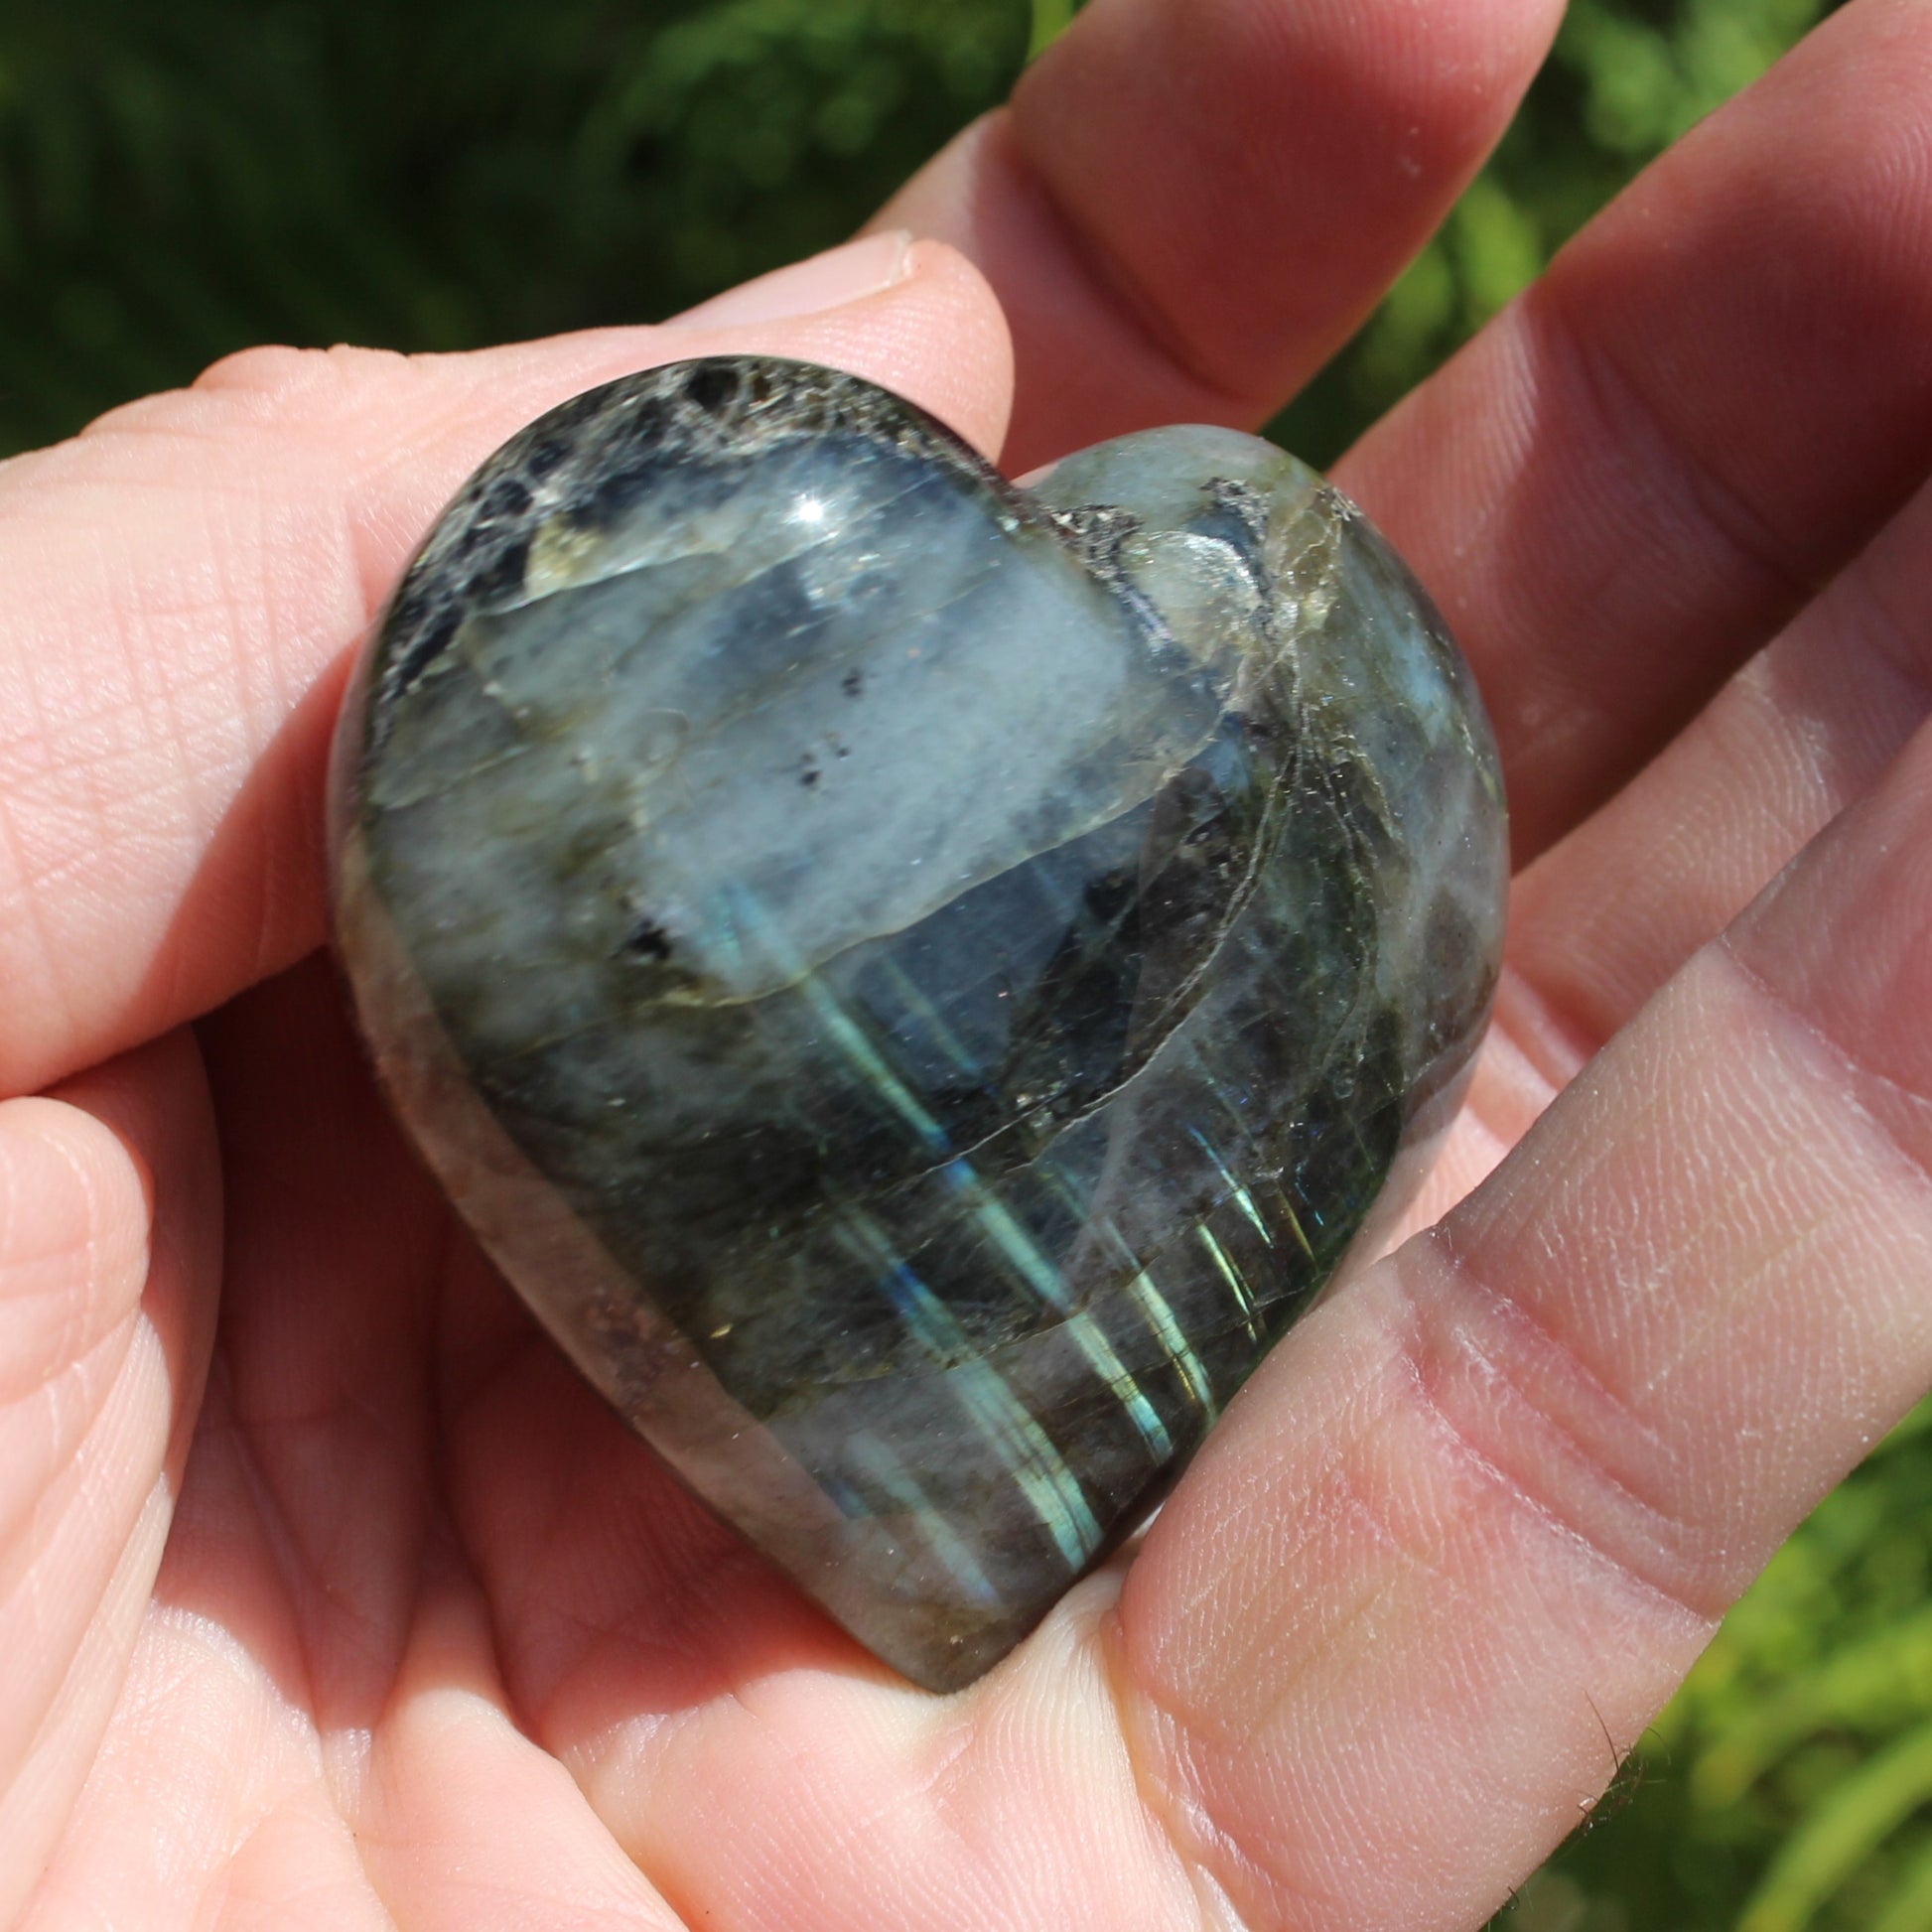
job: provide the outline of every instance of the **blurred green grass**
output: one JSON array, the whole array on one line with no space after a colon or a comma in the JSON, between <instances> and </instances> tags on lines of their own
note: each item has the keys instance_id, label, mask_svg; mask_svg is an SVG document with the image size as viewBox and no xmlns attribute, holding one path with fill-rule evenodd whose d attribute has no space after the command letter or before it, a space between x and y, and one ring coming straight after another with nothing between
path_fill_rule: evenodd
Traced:
<instances>
[{"instance_id":1,"label":"blurred green grass","mask_svg":"<svg viewBox=\"0 0 1932 1932\"><path fill-rule=\"evenodd\" d=\"M263 340L452 347L605 322L655 318L843 235L957 127L1001 97L1025 62L1067 24L1075 0L13 0L0 18L0 452L54 440L123 399L186 380L221 352ZM1496 1923L1515 1932L1932 1932L1932 1411L1921 1411L1817 1510L1746 1598L1589 1822ZM1824 0L1575 0L1552 60L1495 158L1357 338L1275 425L1298 450L1324 465L1538 272L1556 248L1666 143L1759 72L1824 11Z\"/></svg>"}]
</instances>

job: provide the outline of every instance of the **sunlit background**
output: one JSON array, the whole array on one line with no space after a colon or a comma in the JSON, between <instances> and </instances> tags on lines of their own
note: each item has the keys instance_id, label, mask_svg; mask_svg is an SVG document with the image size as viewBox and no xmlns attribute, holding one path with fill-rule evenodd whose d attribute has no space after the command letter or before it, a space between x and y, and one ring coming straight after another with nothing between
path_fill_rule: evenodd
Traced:
<instances>
[{"instance_id":1,"label":"sunlit background","mask_svg":"<svg viewBox=\"0 0 1932 1932\"><path fill-rule=\"evenodd\" d=\"M9 0L0 14L0 452L62 437L118 400L185 380L223 351L262 340L447 347L672 313L728 284L839 239L959 125L995 102L1072 11L1065 0L303 0L243 6L232 0ZM1909 1423L1814 1515L1731 1618L1680 1697L1645 1739L1605 1738L1605 1757L1637 1748L1599 1810L1499 1923L1513 1932L1932 1932L1932 1417ZM1322 464L1530 279L1566 237L1670 140L1764 69L1825 10L1824 0L1575 0L1554 56L1498 155L1357 339L1275 427L1302 453Z\"/></svg>"}]
</instances>

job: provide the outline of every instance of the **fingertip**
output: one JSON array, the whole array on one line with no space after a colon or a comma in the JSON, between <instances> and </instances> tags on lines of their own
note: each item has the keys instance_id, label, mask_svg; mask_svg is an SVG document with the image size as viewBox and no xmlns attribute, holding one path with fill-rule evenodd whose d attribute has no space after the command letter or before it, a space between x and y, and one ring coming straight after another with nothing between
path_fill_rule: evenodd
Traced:
<instances>
[{"instance_id":1,"label":"fingertip","mask_svg":"<svg viewBox=\"0 0 1932 1932\"><path fill-rule=\"evenodd\" d=\"M989 281L962 252L942 241L923 239L905 243L896 277L856 299L787 319L710 326L700 311L695 329L687 321L666 329L665 339L680 338L678 353L759 352L817 362L862 376L929 411L993 461L1004 444L1013 396L1014 356L1005 315Z\"/></svg>"},{"instance_id":2,"label":"fingertip","mask_svg":"<svg viewBox=\"0 0 1932 1932\"><path fill-rule=\"evenodd\" d=\"M118 1324L138 1317L155 1347L156 1390L174 1418L168 1454L178 1456L196 1409L212 1326L221 1253L221 1181L214 1126L199 1049L187 1030L180 1030L65 1081L47 1095L0 1103L0 1191L16 1177L46 1190L22 1231L39 1239L41 1281L24 1292L40 1292L45 1318L64 1326L43 1355L55 1372ZM0 1253L0 1319L7 1312L9 1261L27 1252L10 1246ZM7 1359L20 1360L21 1331L8 1324ZM7 1240L5 1193L0 1192L0 1243ZM21 1165L9 1173L8 1157L16 1152Z\"/></svg>"},{"instance_id":3,"label":"fingertip","mask_svg":"<svg viewBox=\"0 0 1932 1932\"><path fill-rule=\"evenodd\" d=\"M219 1189L210 1117L196 1045L184 1030L74 1078L61 1092L0 1102L0 1569L10 1580L0 1605L0 1923L34 1884L62 1831L119 1695L181 1482L211 1323L219 1234Z\"/></svg>"},{"instance_id":4,"label":"fingertip","mask_svg":"<svg viewBox=\"0 0 1932 1932\"><path fill-rule=\"evenodd\" d=\"M48 1094L0 1100L0 1404L40 1385L85 1356L105 1335L143 1309L184 1396L195 1386L212 1311L211 1286L218 1272L220 1185L212 1126L198 1052L186 1033L177 1033L70 1079Z\"/></svg>"},{"instance_id":5,"label":"fingertip","mask_svg":"<svg viewBox=\"0 0 1932 1932\"><path fill-rule=\"evenodd\" d=\"M134 1306L146 1279L154 1193L145 1161L103 1119L64 1099L30 1097L0 1102L0 1316L4 1317L5 1348L0 1351L0 1400L25 1392L80 1355Z\"/></svg>"},{"instance_id":6,"label":"fingertip","mask_svg":"<svg viewBox=\"0 0 1932 1932\"><path fill-rule=\"evenodd\" d=\"M1019 345L1019 467L1027 468L1098 439L1165 421L1260 423L1336 349L1425 239L1507 124L1558 24L1557 0L1472 0L1462 7L1416 7L1403 0L1111 0L1088 7L1017 87L1011 107L978 120L896 197L883 219L958 240L983 264L1009 307Z\"/></svg>"}]
</instances>

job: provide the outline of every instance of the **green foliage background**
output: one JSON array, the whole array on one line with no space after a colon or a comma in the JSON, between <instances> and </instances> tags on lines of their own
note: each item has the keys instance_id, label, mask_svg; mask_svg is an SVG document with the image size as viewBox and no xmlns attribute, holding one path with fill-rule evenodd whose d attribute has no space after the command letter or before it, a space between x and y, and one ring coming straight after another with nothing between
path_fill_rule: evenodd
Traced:
<instances>
[{"instance_id":1,"label":"green foliage background","mask_svg":"<svg viewBox=\"0 0 1932 1932\"><path fill-rule=\"evenodd\" d=\"M0 452L53 440L121 399L185 380L224 350L265 340L447 347L672 312L732 282L838 239L955 128L1002 96L1026 59L1065 23L1072 0L11 0L0 16ZM1921 1413L1819 1509L1740 1607L1593 1818L1497 1923L1511 1932L1932 1932L1932 1423ZM1276 426L1304 454L1323 463L1534 275L1558 245L1660 148L1760 70L1817 19L1827 0L1576 0L1553 59L1498 154L1360 336Z\"/></svg>"}]
</instances>

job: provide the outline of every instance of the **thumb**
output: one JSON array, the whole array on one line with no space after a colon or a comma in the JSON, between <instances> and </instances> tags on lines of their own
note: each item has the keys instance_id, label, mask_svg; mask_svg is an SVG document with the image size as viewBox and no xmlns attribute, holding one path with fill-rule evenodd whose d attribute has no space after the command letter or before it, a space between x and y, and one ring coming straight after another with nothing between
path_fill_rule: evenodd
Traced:
<instances>
[{"instance_id":1,"label":"thumb","mask_svg":"<svg viewBox=\"0 0 1932 1932\"><path fill-rule=\"evenodd\" d=\"M871 237L754 284L669 326L606 330L474 353L410 358L365 350L252 349L216 365L193 388L118 410L74 441L0 470L0 580L8 584L8 625L0 649L0 1093L25 1093L178 1025L299 958L324 936L321 820L326 752L347 656L438 510L477 464L517 428L570 395L629 371L698 354L759 351L843 366L911 398L990 451L1003 436L1012 378L1004 322L985 282L952 250L897 234Z\"/></svg>"}]
</instances>

